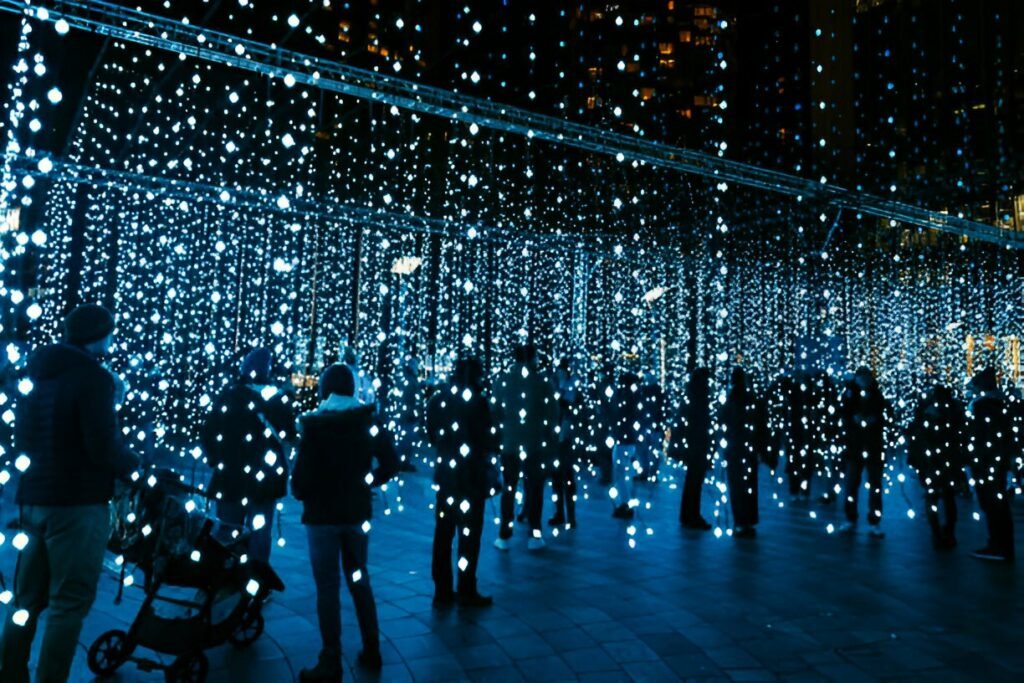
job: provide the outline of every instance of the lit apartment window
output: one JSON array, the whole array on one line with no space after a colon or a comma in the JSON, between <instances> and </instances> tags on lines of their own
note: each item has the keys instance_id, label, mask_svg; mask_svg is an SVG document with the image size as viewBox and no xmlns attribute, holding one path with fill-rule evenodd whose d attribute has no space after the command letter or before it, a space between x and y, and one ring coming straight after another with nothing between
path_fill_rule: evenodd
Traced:
<instances>
[{"instance_id":1,"label":"lit apartment window","mask_svg":"<svg viewBox=\"0 0 1024 683\"><path fill-rule=\"evenodd\" d=\"M659 59L659 67L667 69L673 69L675 66L675 59L667 58Z\"/></svg>"},{"instance_id":2,"label":"lit apartment window","mask_svg":"<svg viewBox=\"0 0 1024 683\"><path fill-rule=\"evenodd\" d=\"M670 55L674 53L675 44L670 42L666 42L664 43L658 43L658 49L659 53L663 55Z\"/></svg>"},{"instance_id":3,"label":"lit apartment window","mask_svg":"<svg viewBox=\"0 0 1024 683\"><path fill-rule=\"evenodd\" d=\"M655 89L651 87L645 87L640 89L640 95L642 100L647 101L653 98L655 93Z\"/></svg>"},{"instance_id":4,"label":"lit apartment window","mask_svg":"<svg viewBox=\"0 0 1024 683\"><path fill-rule=\"evenodd\" d=\"M674 11L675 9L675 4L674 0L668 0L667 7L668 11Z\"/></svg>"},{"instance_id":5,"label":"lit apartment window","mask_svg":"<svg viewBox=\"0 0 1024 683\"><path fill-rule=\"evenodd\" d=\"M692 119L693 114L692 109L688 108L678 110L681 117L687 119Z\"/></svg>"},{"instance_id":6,"label":"lit apartment window","mask_svg":"<svg viewBox=\"0 0 1024 683\"><path fill-rule=\"evenodd\" d=\"M689 31L679 31L679 43L690 43L692 39L691 32Z\"/></svg>"},{"instance_id":7,"label":"lit apartment window","mask_svg":"<svg viewBox=\"0 0 1024 683\"><path fill-rule=\"evenodd\" d=\"M714 18L716 15L716 11L714 7L704 6L698 6L694 8L694 16L699 17L705 17Z\"/></svg>"},{"instance_id":8,"label":"lit apartment window","mask_svg":"<svg viewBox=\"0 0 1024 683\"><path fill-rule=\"evenodd\" d=\"M587 98L587 109L594 109L597 105L597 99L594 95Z\"/></svg>"}]
</instances>

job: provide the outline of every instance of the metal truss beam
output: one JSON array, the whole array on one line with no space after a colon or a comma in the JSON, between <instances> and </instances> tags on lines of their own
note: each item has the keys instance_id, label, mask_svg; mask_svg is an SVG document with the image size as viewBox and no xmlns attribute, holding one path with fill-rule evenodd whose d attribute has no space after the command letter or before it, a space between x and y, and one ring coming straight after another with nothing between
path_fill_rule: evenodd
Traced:
<instances>
[{"instance_id":1,"label":"metal truss beam","mask_svg":"<svg viewBox=\"0 0 1024 683\"><path fill-rule=\"evenodd\" d=\"M830 205L858 214L929 228L1015 248L1024 248L1024 236L982 223L848 189L641 138L605 130L437 88L287 50L99 0L0 0L0 10L52 21L63 19L72 27L134 43L181 54L279 79L291 78L297 83L431 115L550 142L555 144L706 177L717 182L728 182L795 197L799 200Z\"/></svg>"},{"instance_id":2,"label":"metal truss beam","mask_svg":"<svg viewBox=\"0 0 1024 683\"><path fill-rule=\"evenodd\" d=\"M481 241L508 247L525 248L535 251L550 251L583 253L600 259L640 257L635 248L613 248L603 251L585 243L580 236L554 233L531 233L469 221L460 221L373 209L335 202L319 197L308 199L290 197L286 203L277 203L281 195L237 186L229 190L219 186L80 164L65 160L49 159L52 167L47 171L38 170L38 160L23 156L11 158L10 170L19 177L31 176L39 181L62 182L138 193L151 198L196 204L217 205L227 210L239 208L278 215L289 220L347 222L393 232L405 232L438 235L454 240ZM645 251L648 257L667 253L664 248Z\"/></svg>"}]
</instances>

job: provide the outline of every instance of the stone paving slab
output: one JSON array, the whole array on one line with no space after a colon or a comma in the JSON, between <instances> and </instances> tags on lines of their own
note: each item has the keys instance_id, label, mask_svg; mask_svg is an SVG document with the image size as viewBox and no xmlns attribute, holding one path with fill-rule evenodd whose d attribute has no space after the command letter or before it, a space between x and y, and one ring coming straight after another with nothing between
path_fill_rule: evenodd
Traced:
<instances>
[{"instance_id":1,"label":"stone paving slab","mask_svg":"<svg viewBox=\"0 0 1024 683\"><path fill-rule=\"evenodd\" d=\"M960 547L950 554L934 553L922 515L911 521L902 495L886 496L886 539L826 534L825 525L840 522L840 510L808 503L779 506L772 480L762 482L762 522L756 540L735 539L681 530L676 523L679 492L671 482L642 488L640 497L651 504L631 526L610 518L610 507L597 483L586 481L589 500L580 501L579 530L549 536L545 552L527 553L525 533L518 533L508 554L492 549L496 526L487 524L480 571L481 590L496 597L492 610L435 612L431 607L430 552L433 518L428 506L432 498L427 477L416 473L403 480L401 513L392 499L392 515L377 514L371 531L370 572L378 602L386 669L377 676L353 668L361 644L349 596L342 597L346 680L411 682L436 681L788 681L959 680L1020 681L1024 675L1024 595L1017 566L984 564L969 557L969 550L983 543L984 524L971 519L973 503L961 504ZM288 500L282 526L287 545L274 551L273 563L288 587L266 608L267 634L244 651L225 646L210 650L210 681L288 682L315 659L319 646L314 591L296 502ZM84 647L105 630L125 627L139 607L141 591L129 589L122 604L113 605L117 577L105 574L95 608L86 623L72 681L93 681L84 663ZM109 680L127 683L164 680L162 675L125 668ZM14 558L8 548L0 552L0 569L10 581ZM1024 527L1024 507L1014 506L1019 538ZM907 485L909 502L918 505L916 489Z\"/></svg>"}]
</instances>

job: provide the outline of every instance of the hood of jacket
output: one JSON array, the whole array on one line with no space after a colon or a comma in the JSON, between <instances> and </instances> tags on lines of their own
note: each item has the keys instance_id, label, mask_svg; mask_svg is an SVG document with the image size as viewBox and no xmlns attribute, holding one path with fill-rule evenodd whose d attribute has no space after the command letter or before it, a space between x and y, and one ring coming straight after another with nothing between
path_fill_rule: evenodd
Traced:
<instances>
[{"instance_id":1,"label":"hood of jacket","mask_svg":"<svg viewBox=\"0 0 1024 683\"><path fill-rule=\"evenodd\" d=\"M69 372L85 367L101 367L97 359L86 351L78 347L65 344L56 344L43 347L30 356L28 364L28 374L30 378L37 380L51 380Z\"/></svg>"},{"instance_id":2,"label":"hood of jacket","mask_svg":"<svg viewBox=\"0 0 1024 683\"><path fill-rule=\"evenodd\" d=\"M362 403L353 397L333 394L324 400L316 410L309 412L302 416L301 420L304 427L313 426L324 426L334 424L348 423L354 421L370 421L374 413L374 407Z\"/></svg>"}]
</instances>

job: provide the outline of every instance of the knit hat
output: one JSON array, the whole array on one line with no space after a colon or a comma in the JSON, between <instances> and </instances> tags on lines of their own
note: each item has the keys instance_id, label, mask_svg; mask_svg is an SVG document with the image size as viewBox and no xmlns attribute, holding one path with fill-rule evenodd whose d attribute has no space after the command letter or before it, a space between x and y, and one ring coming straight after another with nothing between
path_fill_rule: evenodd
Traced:
<instances>
[{"instance_id":1,"label":"knit hat","mask_svg":"<svg viewBox=\"0 0 1024 683\"><path fill-rule=\"evenodd\" d=\"M333 364L322 373L319 384L321 399L325 399L333 394L348 396L353 396L355 392L355 381L351 370L346 365L338 364Z\"/></svg>"},{"instance_id":2,"label":"knit hat","mask_svg":"<svg viewBox=\"0 0 1024 683\"><path fill-rule=\"evenodd\" d=\"M994 391L997 387L997 377L996 370L991 367L986 367L976 372L971 382L972 388L976 391L982 392L989 391Z\"/></svg>"},{"instance_id":3,"label":"knit hat","mask_svg":"<svg viewBox=\"0 0 1024 683\"><path fill-rule=\"evenodd\" d=\"M68 344L82 346L101 340L113 332L115 325L114 317L111 312L102 306L95 304L85 304L77 307L68 314L64 321L65 339Z\"/></svg>"},{"instance_id":4,"label":"knit hat","mask_svg":"<svg viewBox=\"0 0 1024 683\"><path fill-rule=\"evenodd\" d=\"M249 352L245 357L242 363L240 371L243 379L248 380L254 380L258 382L269 382L271 373L272 355L269 349L263 348L256 348Z\"/></svg>"}]
</instances>

